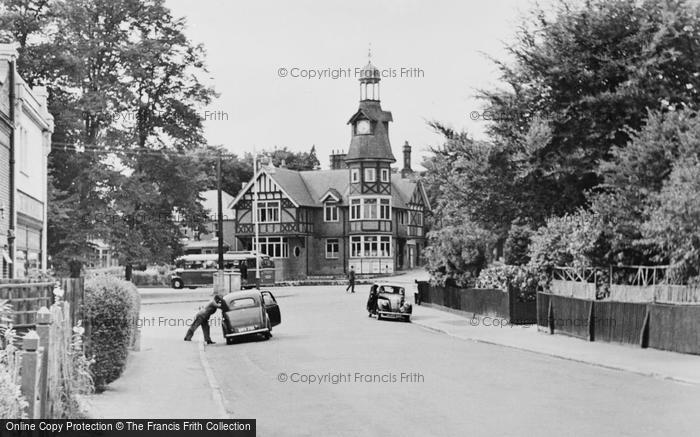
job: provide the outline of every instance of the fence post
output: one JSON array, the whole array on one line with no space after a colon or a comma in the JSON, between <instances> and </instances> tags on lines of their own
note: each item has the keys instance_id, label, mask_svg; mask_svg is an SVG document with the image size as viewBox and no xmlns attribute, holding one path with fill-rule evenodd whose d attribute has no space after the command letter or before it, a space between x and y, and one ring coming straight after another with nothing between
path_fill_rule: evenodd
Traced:
<instances>
[{"instance_id":1,"label":"fence post","mask_svg":"<svg viewBox=\"0 0 700 437\"><path fill-rule=\"evenodd\" d=\"M48 400L48 362L51 340L51 314L48 308L44 306L37 311L36 318L36 331L39 338L39 347L43 349L43 353L41 356L40 389L40 417L45 418L49 417L47 413L49 409Z\"/></svg>"},{"instance_id":2,"label":"fence post","mask_svg":"<svg viewBox=\"0 0 700 437\"><path fill-rule=\"evenodd\" d=\"M34 419L40 419L41 392L40 388L41 366L43 350L39 345L39 337L36 331L29 331L23 338L21 364L21 391L28 403L28 417Z\"/></svg>"},{"instance_id":3,"label":"fence post","mask_svg":"<svg viewBox=\"0 0 700 437\"><path fill-rule=\"evenodd\" d=\"M588 340L592 342L595 340L595 309L596 301L591 301L589 313L588 318Z\"/></svg>"}]
</instances>

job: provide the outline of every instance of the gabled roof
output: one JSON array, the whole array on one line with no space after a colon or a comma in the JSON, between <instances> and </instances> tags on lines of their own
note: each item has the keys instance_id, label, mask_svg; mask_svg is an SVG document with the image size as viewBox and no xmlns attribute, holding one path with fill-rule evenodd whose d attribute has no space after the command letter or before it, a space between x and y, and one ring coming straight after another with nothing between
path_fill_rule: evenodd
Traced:
<instances>
[{"instance_id":1,"label":"gabled roof","mask_svg":"<svg viewBox=\"0 0 700 437\"><path fill-rule=\"evenodd\" d=\"M280 188L296 206L315 207L322 207L326 198L330 193L339 198L341 203L348 204L349 196L349 181L350 169L325 170L297 171L286 169L276 168L271 172L265 169L259 173L264 173L275 181ZM420 184L411 180L402 178L400 174L393 173L391 177L392 189L392 207L406 209L416 189L421 190L425 204L429 207L428 200ZM252 179L229 206L233 208L252 185Z\"/></svg>"},{"instance_id":2,"label":"gabled roof","mask_svg":"<svg viewBox=\"0 0 700 437\"><path fill-rule=\"evenodd\" d=\"M273 179L280 189L290 200L296 207L300 206L298 199L312 203L313 201L307 197L304 197L305 190L299 187L300 182L303 187L303 183L298 175L298 172L285 169L279 169L275 168L271 169L261 168L240 191L233 201L227 206L232 209L253 186L254 182L264 175ZM286 190L292 189L291 193ZM288 186L283 185L288 183Z\"/></svg>"},{"instance_id":3,"label":"gabled roof","mask_svg":"<svg viewBox=\"0 0 700 437\"><path fill-rule=\"evenodd\" d=\"M316 203L315 198L311 196L304 180L301 175L301 172L282 168L275 168L271 171L265 169L265 173L275 181L280 188L290 199L294 203L305 206L314 206Z\"/></svg>"},{"instance_id":4,"label":"gabled roof","mask_svg":"<svg viewBox=\"0 0 700 437\"><path fill-rule=\"evenodd\" d=\"M343 201L342 200L342 195L334 188L329 188L323 196L319 199L321 202L325 202L328 197L330 197L337 202Z\"/></svg>"},{"instance_id":5,"label":"gabled roof","mask_svg":"<svg viewBox=\"0 0 700 437\"><path fill-rule=\"evenodd\" d=\"M352 124L359 118L365 118L370 120L382 122L387 121L391 122L393 119L391 112L382 110L379 101L362 101L357 112L348 120L347 124Z\"/></svg>"}]
</instances>

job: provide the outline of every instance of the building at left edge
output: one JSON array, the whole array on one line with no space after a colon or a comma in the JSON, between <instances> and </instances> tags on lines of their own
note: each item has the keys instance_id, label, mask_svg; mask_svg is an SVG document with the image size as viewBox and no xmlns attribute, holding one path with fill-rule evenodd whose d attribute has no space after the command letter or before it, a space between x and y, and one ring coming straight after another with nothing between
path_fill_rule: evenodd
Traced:
<instances>
[{"instance_id":1,"label":"building at left edge","mask_svg":"<svg viewBox=\"0 0 700 437\"><path fill-rule=\"evenodd\" d=\"M17 49L15 44L0 44L0 261L1 267L0 278L23 278L33 270L45 271L47 267L47 161L51 148L51 137L54 128L53 117L48 111L47 103L48 93L45 87L30 87L16 72Z\"/></svg>"}]
</instances>

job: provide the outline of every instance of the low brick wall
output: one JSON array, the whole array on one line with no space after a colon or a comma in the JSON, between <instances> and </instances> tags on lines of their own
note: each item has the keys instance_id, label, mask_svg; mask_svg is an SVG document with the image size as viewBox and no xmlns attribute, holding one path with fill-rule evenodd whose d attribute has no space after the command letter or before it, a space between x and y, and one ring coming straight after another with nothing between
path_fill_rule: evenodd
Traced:
<instances>
[{"instance_id":1,"label":"low brick wall","mask_svg":"<svg viewBox=\"0 0 700 437\"><path fill-rule=\"evenodd\" d=\"M536 302L521 302L518 297L518 293L514 291L507 291L496 289L481 289L431 286L428 282L418 282L419 301L475 314L506 319L513 324L526 324L535 323L537 317Z\"/></svg>"}]
</instances>

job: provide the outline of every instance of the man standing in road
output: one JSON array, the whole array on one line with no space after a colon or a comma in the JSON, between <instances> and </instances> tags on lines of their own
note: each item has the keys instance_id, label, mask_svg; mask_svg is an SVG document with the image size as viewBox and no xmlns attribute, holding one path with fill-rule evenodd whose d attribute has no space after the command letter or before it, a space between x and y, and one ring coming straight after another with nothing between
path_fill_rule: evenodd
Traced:
<instances>
[{"instance_id":1,"label":"man standing in road","mask_svg":"<svg viewBox=\"0 0 700 437\"><path fill-rule=\"evenodd\" d=\"M197 328L201 325L204 338L207 344L212 344L216 343L212 341L210 335L209 319L218 309L222 307L223 300L219 295L215 295L212 301L211 301L197 313L193 322L188 330L184 339L186 341L191 341L193 335Z\"/></svg>"},{"instance_id":2,"label":"man standing in road","mask_svg":"<svg viewBox=\"0 0 700 437\"><path fill-rule=\"evenodd\" d=\"M247 264L245 260L241 260L239 264L239 268L240 274L242 280L247 280L247 273L248 269L247 268Z\"/></svg>"},{"instance_id":3,"label":"man standing in road","mask_svg":"<svg viewBox=\"0 0 700 437\"><path fill-rule=\"evenodd\" d=\"M351 289L351 294L355 292L354 288L355 284L355 273L354 266L351 266L349 271L348 274L349 283L347 289L346 287L346 292Z\"/></svg>"}]
</instances>

